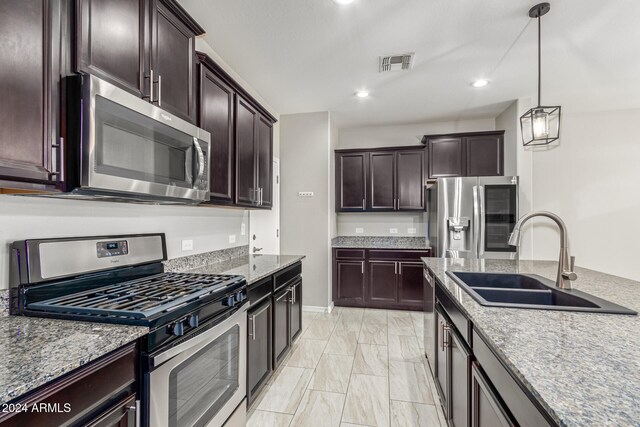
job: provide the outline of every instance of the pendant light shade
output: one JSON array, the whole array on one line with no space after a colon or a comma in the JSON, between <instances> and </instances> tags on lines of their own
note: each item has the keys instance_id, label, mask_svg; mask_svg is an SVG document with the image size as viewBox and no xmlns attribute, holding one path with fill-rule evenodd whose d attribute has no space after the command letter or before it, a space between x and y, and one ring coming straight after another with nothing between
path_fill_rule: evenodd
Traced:
<instances>
[{"instance_id":1,"label":"pendant light shade","mask_svg":"<svg viewBox=\"0 0 640 427\"><path fill-rule=\"evenodd\" d=\"M559 139L561 111L561 106L541 106L541 16L545 15L550 9L550 3L542 3L535 6L529 10L529 17L538 19L538 105L526 112L520 119L523 143L525 146L534 145L546 145L554 141Z\"/></svg>"}]
</instances>

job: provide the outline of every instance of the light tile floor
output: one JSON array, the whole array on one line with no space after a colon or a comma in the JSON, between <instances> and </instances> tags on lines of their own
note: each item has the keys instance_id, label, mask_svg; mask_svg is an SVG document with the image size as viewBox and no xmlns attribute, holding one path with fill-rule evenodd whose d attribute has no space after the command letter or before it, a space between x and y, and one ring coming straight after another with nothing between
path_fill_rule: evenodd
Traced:
<instances>
[{"instance_id":1,"label":"light tile floor","mask_svg":"<svg viewBox=\"0 0 640 427\"><path fill-rule=\"evenodd\" d=\"M334 426L338 427L361 426L441 427L446 425L439 403L432 376L424 356L423 341L423 314L416 312L335 307L331 314L303 312L303 330L284 362L273 375L249 411L247 426L264 427L309 426L315 427Z\"/></svg>"}]
</instances>

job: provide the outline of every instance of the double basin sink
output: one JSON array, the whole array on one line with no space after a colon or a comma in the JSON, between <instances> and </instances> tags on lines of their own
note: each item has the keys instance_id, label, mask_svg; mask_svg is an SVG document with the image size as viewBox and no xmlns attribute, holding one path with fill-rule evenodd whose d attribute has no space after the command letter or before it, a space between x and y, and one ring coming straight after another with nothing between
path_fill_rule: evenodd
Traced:
<instances>
[{"instance_id":1,"label":"double basin sink","mask_svg":"<svg viewBox=\"0 0 640 427\"><path fill-rule=\"evenodd\" d=\"M447 275L463 288L481 305L493 307L522 308L585 312L636 315L636 312L611 302L577 290L565 290L557 288L553 282L540 276L525 274L496 273L454 272L447 271Z\"/></svg>"}]
</instances>

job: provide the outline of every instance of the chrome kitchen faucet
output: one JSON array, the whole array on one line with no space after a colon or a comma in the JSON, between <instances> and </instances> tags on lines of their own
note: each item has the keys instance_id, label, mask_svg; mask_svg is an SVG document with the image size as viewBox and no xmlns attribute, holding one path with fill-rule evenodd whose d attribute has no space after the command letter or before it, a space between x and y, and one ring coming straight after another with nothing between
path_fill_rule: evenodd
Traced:
<instances>
[{"instance_id":1,"label":"chrome kitchen faucet","mask_svg":"<svg viewBox=\"0 0 640 427\"><path fill-rule=\"evenodd\" d=\"M566 226L563 220L555 214L547 211L535 211L524 215L517 222L509 239L509 244L513 246L520 246L521 226L530 219L538 216L550 218L558 225L560 232L560 251L556 286L562 289L569 290L573 288L571 282L577 279L577 275L574 271L575 257L570 257L569 252L568 235Z\"/></svg>"}]
</instances>

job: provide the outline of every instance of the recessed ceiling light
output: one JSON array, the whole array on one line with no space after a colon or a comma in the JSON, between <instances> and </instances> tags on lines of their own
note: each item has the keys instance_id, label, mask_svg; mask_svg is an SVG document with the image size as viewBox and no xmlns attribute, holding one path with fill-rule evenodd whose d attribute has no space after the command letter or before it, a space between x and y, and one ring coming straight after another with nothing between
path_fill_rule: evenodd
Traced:
<instances>
[{"instance_id":1,"label":"recessed ceiling light","mask_svg":"<svg viewBox=\"0 0 640 427\"><path fill-rule=\"evenodd\" d=\"M353 0L333 0L333 2L339 5L345 5L349 4L353 2Z\"/></svg>"},{"instance_id":2,"label":"recessed ceiling light","mask_svg":"<svg viewBox=\"0 0 640 427\"><path fill-rule=\"evenodd\" d=\"M366 98L369 96L369 92L365 90L360 90L355 93L356 97L361 98Z\"/></svg>"},{"instance_id":3,"label":"recessed ceiling light","mask_svg":"<svg viewBox=\"0 0 640 427\"><path fill-rule=\"evenodd\" d=\"M488 85L489 81L485 79L480 79L473 82L472 85L475 88L480 88Z\"/></svg>"}]
</instances>

